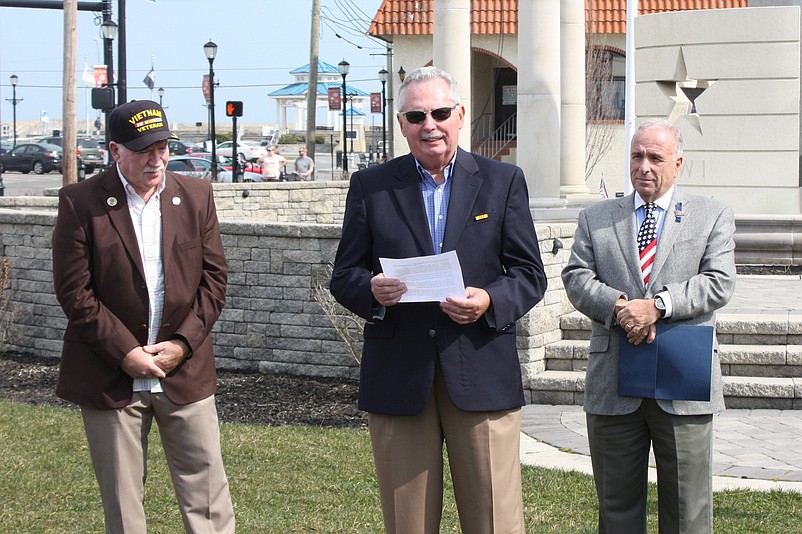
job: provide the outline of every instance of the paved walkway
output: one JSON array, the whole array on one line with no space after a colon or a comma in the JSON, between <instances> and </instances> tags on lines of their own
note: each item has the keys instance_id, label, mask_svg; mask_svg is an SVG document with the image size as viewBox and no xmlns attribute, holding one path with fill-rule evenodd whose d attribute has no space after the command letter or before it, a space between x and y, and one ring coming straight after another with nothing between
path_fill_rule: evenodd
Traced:
<instances>
[{"instance_id":1,"label":"paved walkway","mask_svg":"<svg viewBox=\"0 0 802 534\"><path fill-rule=\"evenodd\" d=\"M714 490L742 488L756 490L784 489L802 492L802 410L739 410L727 410L714 417L714 453L713 460ZM581 406L527 405L523 410L521 457L524 464L592 473L584 414ZM802 316L802 276L744 276L738 278L734 298L718 313ZM650 480L656 481L653 456L650 463Z\"/></svg>"}]
</instances>

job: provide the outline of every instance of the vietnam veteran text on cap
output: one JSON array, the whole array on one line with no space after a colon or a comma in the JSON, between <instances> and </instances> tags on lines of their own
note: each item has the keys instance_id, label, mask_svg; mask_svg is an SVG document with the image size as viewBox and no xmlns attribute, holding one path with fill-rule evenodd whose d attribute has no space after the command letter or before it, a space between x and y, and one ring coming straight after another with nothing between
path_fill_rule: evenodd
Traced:
<instances>
[{"instance_id":1,"label":"vietnam veteran text on cap","mask_svg":"<svg viewBox=\"0 0 802 534\"><path fill-rule=\"evenodd\" d=\"M120 144L133 151L140 151L158 141L166 139L178 139L170 130L164 109L158 103L148 100L140 100L121 104L113 110L108 119L110 140Z\"/></svg>"}]
</instances>

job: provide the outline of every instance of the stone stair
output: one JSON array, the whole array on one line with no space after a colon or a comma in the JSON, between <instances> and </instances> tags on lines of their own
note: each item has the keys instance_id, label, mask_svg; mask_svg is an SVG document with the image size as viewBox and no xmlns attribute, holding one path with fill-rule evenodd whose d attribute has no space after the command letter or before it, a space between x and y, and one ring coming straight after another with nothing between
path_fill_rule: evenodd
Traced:
<instances>
[{"instance_id":1,"label":"stone stair","mask_svg":"<svg viewBox=\"0 0 802 534\"><path fill-rule=\"evenodd\" d=\"M719 313L717 317L717 334L724 386L725 401L728 408L749 409L802 409L802 318L798 315L779 314L767 315L738 313L734 314ZM530 402L536 404L582 404L590 334L590 320L577 311L561 317L562 340L550 344L545 347L545 371L533 376L530 386L532 397Z\"/></svg>"}]
</instances>

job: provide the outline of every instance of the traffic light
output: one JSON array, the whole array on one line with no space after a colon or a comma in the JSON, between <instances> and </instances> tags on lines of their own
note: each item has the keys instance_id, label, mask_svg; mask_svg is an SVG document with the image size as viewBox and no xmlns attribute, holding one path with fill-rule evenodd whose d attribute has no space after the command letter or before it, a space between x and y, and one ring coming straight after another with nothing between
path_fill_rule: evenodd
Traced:
<instances>
[{"instance_id":1,"label":"traffic light","mask_svg":"<svg viewBox=\"0 0 802 534\"><path fill-rule=\"evenodd\" d=\"M243 101L226 101L226 115L230 117L241 117L243 113Z\"/></svg>"}]
</instances>

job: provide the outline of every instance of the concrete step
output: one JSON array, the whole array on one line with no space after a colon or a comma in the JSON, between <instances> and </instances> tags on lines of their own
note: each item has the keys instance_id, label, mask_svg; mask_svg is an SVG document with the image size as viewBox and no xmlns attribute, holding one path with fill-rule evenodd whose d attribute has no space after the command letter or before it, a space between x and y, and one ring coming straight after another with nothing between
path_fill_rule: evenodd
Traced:
<instances>
[{"instance_id":1,"label":"concrete step","mask_svg":"<svg viewBox=\"0 0 802 534\"><path fill-rule=\"evenodd\" d=\"M784 377L742 377L724 376L723 381L726 407L734 409L802 409L802 378ZM530 382L531 396L529 404L552 404L581 405L583 400L585 371L545 371L534 376Z\"/></svg>"},{"instance_id":2,"label":"concrete step","mask_svg":"<svg viewBox=\"0 0 802 534\"><path fill-rule=\"evenodd\" d=\"M719 344L719 355L723 375L729 376L782 377L802 377L802 345L735 345ZM574 339L555 342L545 346L546 370L563 371L585 371L587 364L589 340Z\"/></svg>"},{"instance_id":3,"label":"concrete step","mask_svg":"<svg viewBox=\"0 0 802 534\"><path fill-rule=\"evenodd\" d=\"M740 313L734 314L720 313L717 317L716 328L719 344L737 344L741 345L760 344L802 345L802 316L793 314L750 314ZM560 318L560 326L563 333L563 339L590 339L591 320L578 312L573 312Z\"/></svg>"},{"instance_id":4,"label":"concrete step","mask_svg":"<svg viewBox=\"0 0 802 534\"><path fill-rule=\"evenodd\" d=\"M716 326L726 405L731 408L764 409L802 409L802 377L802 357L802 317L792 314L733 314L719 313ZM532 403L557 404L581 404L584 390L584 373L587 363L591 321L580 313L575 312L561 317L562 340L550 344L545 347L545 371L533 376L530 384Z\"/></svg>"}]
</instances>

